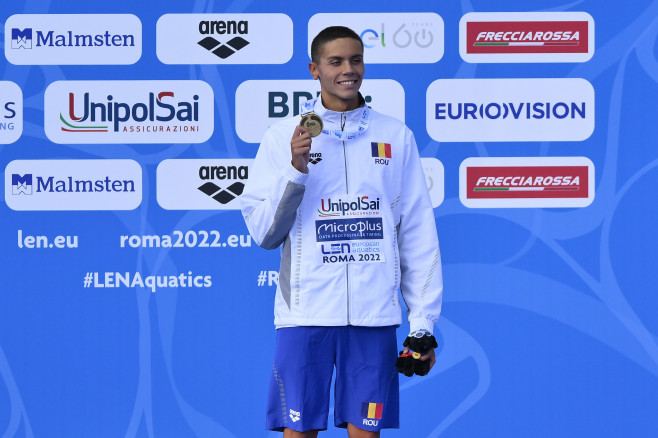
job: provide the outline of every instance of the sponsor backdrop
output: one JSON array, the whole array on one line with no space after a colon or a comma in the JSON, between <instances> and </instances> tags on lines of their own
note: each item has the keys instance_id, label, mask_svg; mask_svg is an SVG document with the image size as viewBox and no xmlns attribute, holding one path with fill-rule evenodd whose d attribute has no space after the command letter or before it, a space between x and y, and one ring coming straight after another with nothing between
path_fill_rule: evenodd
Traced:
<instances>
[{"instance_id":1,"label":"sponsor backdrop","mask_svg":"<svg viewBox=\"0 0 658 438\"><path fill-rule=\"evenodd\" d=\"M390 437L658 437L658 268L655 263L658 169L656 102L658 98L658 1L611 4L597 1L401 2L386 0L370 4L349 2L161 1L157 5L121 0L105 3L48 0L1 3L4 56L0 62L0 166L4 171L4 201L0 207L0 437L276 437L264 429L264 408L274 344L273 297L278 279L278 251L263 251L252 242L238 208L263 131L276 121L299 114L299 105L320 91L307 69L310 38L327 25L348 24L363 37L367 68L362 90L368 106L404 121L415 132L439 230L445 279L444 313L437 327L438 361L429 377L400 378L402 430L385 432ZM377 422L386 400L362 400L364 422ZM311 153L311 170L326 157ZM400 343L409 331L406 323L397 331ZM331 426L324 436L346 436ZM305 413L290 411L291 423Z\"/></svg>"}]
</instances>

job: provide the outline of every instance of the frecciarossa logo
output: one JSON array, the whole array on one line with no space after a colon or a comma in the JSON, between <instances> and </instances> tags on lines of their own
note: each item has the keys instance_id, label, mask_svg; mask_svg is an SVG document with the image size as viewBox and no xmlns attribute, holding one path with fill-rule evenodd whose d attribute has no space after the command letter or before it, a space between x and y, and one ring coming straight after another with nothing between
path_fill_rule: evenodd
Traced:
<instances>
[{"instance_id":1,"label":"frecciarossa logo","mask_svg":"<svg viewBox=\"0 0 658 438\"><path fill-rule=\"evenodd\" d=\"M209 85L202 81L58 81L49 86L45 94L45 127L47 136L54 142L65 143L195 143L206 141L213 132L213 93Z\"/></svg>"},{"instance_id":2,"label":"frecciarossa logo","mask_svg":"<svg viewBox=\"0 0 658 438\"><path fill-rule=\"evenodd\" d=\"M534 22L467 22L467 53L586 53L588 49L587 21L538 21Z\"/></svg>"},{"instance_id":3,"label":"frecciarossa logo","mask_svg":"<svg viewBox=\"0 0 658 438\"><path fill-rule=\"evenodd\" d=\"M467 207L581 207L593 202L593 179L594 167L589 159L582 157L536 157L486 158L467 158L460 167L460 198Z\"/></svg>"},{"instance_id":4,"label":"frecciarossa logo","mask_svg":"<svg viewBox=\"0 0 658 438\"><path fill-rule=\"evenodd\" d=\"M493 13L467 13L460 21L460 54L466 62L585 62L593 56L594 48L594 20L589 14L582 12L550 12L512 13L497 12Z\"/></svg>"}]
</instances>

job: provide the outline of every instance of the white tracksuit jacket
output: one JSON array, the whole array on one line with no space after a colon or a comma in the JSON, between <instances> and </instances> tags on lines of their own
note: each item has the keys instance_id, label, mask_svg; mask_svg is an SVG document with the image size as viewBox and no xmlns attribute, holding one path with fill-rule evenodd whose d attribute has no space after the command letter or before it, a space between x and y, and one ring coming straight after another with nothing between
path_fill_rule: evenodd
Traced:
<instances>
[{"instance_id":1,"label":"white tracksuit jacket","mask_svg":"<svg viewBox=\"0 0 658 438\"><path fill-rule=\"evenodd\" d=\"M305 102L302 113L313 111L323 119L324 131L312 140L309 174L299 173L291 164L290 140L300 115L274 124L265 134L250 172L250 179L241 197L243 215L251 235L260 246L267 249L282 247L279 281L275 301L275 324L277 328L292 326L381 326L401 324L401 310L398 295L399 288L407 305L411 331L423 329L432 332L440 313L443 289L440 255L434 215L413 134L402 122L363 106L355 110L341 113L324 109L320 99Z\"/></svg>"}]
</instances>

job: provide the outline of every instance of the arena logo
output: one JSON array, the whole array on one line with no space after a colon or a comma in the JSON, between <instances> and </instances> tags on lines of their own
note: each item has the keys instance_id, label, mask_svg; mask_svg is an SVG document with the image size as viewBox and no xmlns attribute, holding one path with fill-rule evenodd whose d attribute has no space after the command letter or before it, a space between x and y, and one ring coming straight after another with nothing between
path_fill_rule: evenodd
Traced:
<instances>
[{"instance_id":1,"label":"arena logo","mask_svg":"<svg viewBox=\"0 0 658 438\"><path fill-rule=\"evenodd\" d=\"M230 179L248 180L248 166L203 166L199 168L199 176L202 180L215 179L221 180ZM216 201L222 204L226 204L232 201L242 194L245 185L242 181L238 181L231 184L224 189L213 182L207 182L197 188L202 192Z\"/></svg>"},{"instance_id":2,"label":"arena logo","mask_svg":"<svg viewBox=\"0 0 658 438\"><path fill-rule=\"evenodd\" d=\"M236 36L223 44L213 37L204 37L198 44L220 58L225 59L247 46L250 42L240 36ZM248 21L201 21L199 24L199 34L216 34L220 35L229 34L234 34L238 33L242 35L248 34Z\"/></svg>"},{"instance_id":3,"label":"arena logo","mask_svg":"<svg viewBox=\"0 0 658 438\"><path fill-rule=\"evenodd\" d=\"M269 126L279 120L293 116L299 115L301 105L308 100L316 98L320 95L320 88L319 81L310 80L251 80L241 83L236 91L236 132L243 141L251 143L259 143ZM361 93L365 100L366 105L382 113L396 118L404 123L405 105L404 90L398 82L391 80L372 79L363 81L361 88Z\"/></svg>"},{"instance_id":4,"label":"arena logo","mask_svg":"<svg viewBox=\"0 0 658 438\"><path fill-rule=\"evenodd\" d=\"M594 90L591 84L584 79L560 78L556 79L445 79L434 81L427 89L426 120L428 133L436 141L458 142L495 141L579 141L587 139L594 131Z\"/></svg>"},{"instance_id":5,"label":"arena logo","mask_svg":"<svg viewBox=\"0 0 658 438\"><path fill-rule=\"evenodd\" d=\"M215 210L219 209L240 210L240 205L238 199L242 194L249 177L249 169L253 160L249 159L170 159L162 161L158 166L156 175L157 185L157 200L161 207L170 210Z\"/></svg>"},{"instance_id":6,"label":"arena logo","mask_svg":"<svg viewBox=\"0 0 658 438\"><path fill-rule=\"evenodd\" d=\"M463 16L460 22L460 54L466 62L586 62L594 55L594 20L589 14L582 12L547 12L513 13L469 13Z\"/></svg>"},{"instance_id":7,"label":"arena logo","mask_svg":"<svg viewBox=\"0 0 658 438\"><path fill-rule=\"evenodd\" d=\"M165 64L280 64L287 62L292 56L292 21L286 14L165 14L158 19L156 31L156 49L158 58Z\"/></svg>"},{"instance_id":8,"label":"arena logo","mask_svg":"<svg viewBox=\"0 0 658 438\"><path fill-rule=\"evenodd\" d=\"M9 163L5 170L5 200L8 206L14 210L131 210L137 208L141 202L142 194L142 172L139 164L132 160L109 160L16 160Z\"/></svg>"},{"instance_id":9,"label":"arena logo","mask_svg":"<svg viewBox=\"0 0 658 438\"><path fill-rule=\"evenodd\" d=\"M594 200L594 167L592 162L584 157L514 157L512 158L467 158L460 167L460 199L466 207L477 208L577 207L585 207Z\"/></svg>"},{"instance_id":10,"label":"arena logo","mask_svg":"<svg viewBox=\"0 0 658 438\"><path fill-rule=\"evenodd\" d=\"M23 98L21 88L16 84L9 81L0 81L0 144L7 144L15 142L21 136L23 128Z\"/></svg>"},{"instance_id":11,"label":"arena logo","mask_svg":"<svg viewBox=\"0 0 658 438\"><path fill-rule=\"evenodd\" d=\"M322 161L322 154L318 152L319 153L310 153L309 156L309 162L314 165L320 163L318 162Z\"/></svg>"},{"instance_id":12,"label":"arena logo","mask_svg":"<svg viewBox=\"0 0 658 438\"><path fill-rule=\"evenodd\" d=\"M142 44L142 29L141 22L136 16L128 14L17 14L8 18L5 24L5 54L9 62L20 65L34 65L38 64L57 65L67 65L132 64L138 61L141 56Z\"/></svg>"},{"instance_id":13,"label":"arena logo","mask_svg":"<svg viewBox=\"0 0 658 438\"><path fill-rule=\"evenodd\" d=\"M444 24L442 18L434 13L321 13L313 16L309 21L308 47L310 57L310 46L313 38L324 28L339 23L352 29L359 34L364 44L365 54L368 63L434 63L440 60L444 52Z\"/></svg>"},{"instance_id":14,"label":"arena logo","mask_svg":"<svg viewBox=\"0 0 658 438\"><path fill-rule=\"evenodd\" d=\"M53 142L62 143L198 143L208 140L213 130L213 91L207 83L199 81L59 81L48 86L45 95L45 126L47 135Z\"/></svg>"}]
</instances>

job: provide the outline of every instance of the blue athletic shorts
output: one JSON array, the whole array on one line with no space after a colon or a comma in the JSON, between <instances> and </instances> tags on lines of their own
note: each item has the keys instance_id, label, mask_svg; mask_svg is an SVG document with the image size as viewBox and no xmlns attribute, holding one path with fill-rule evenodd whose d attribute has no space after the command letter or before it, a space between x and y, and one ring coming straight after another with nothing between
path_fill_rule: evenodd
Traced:
<instances>
[{"instance_id":1,"label":"blue athletic shorts","mask_svg":"<svg viewBox=\"0 0 658 438\"><path fill-rule=\"evenodd\" d=\"M301 431L326 429L330 403L330 388L334 367L336 371L334 394L334 426L345 428L349 422L359 428L371 431L399 427L399 391L398 374L395 368L397 353L396 326L378 327L340 326L336 327L291 327L278 329L271 381L270 381L266 421L266 429L281 431L285 428Z\"/></svg>"}]
</instances>

